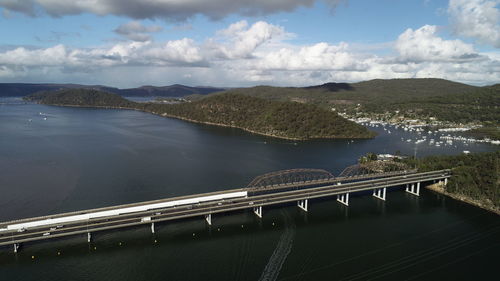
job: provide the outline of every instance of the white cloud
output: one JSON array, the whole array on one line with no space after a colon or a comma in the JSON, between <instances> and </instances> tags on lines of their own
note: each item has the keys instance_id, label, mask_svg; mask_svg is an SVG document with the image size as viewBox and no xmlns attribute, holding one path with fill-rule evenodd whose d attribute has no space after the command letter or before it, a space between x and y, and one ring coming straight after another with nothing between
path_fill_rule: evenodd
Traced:
<instances>
[{"instance_id":1,"label":"white cloud","mask_svg":"<svg viewBox=\"0 0 500 281\"><path fill-rule=\"evenodd\" d=\"M448 10L448 12L451 17L452 24L455 34L476 39L482 43L489 44L500 49L500 12L498 8L500 4L500 0L450 0Z\"/></svg>"},{"instance_id":2,"label":"white cloud","mask_svg":"<svg viewBox=\"0 0 500 281\"><path fill-rule=\"evenodd\" d=\"M313 71L322 70L342 70L346 71L355 70L361 70L366 68L361 61L355 58L348 50L348 44L344 43L340 43L339 45L331 45L324 42L298 48L283 48L277 51L271 52L264 54L257 65L259 67L263 69L282 70L309 70Z\"/></svg>"},{"instance_id":3,"label":"white cloud","mask_svg":"<svg viewBox=\"0 0 500 281\"><path fill-rule=\"evenodd\" d=\"M309 7L320 0L241 0L237 1L233 0L151 0L144 1L132 0L82 0L72 1L50 0L0 0L0 7L33 16L37 15L37 7L54 17L86 13L90 13L100 15L108 15L110 14L138 19L155 18L160 18L173 21L182 21L199 14L201 14L213 19L219 19L231 14L238 14L248 16L270 14L280 12L287 12L295 10L296 8L305 6ZM321 0L334 8L343 0Z\"/></svg>"},{"instance_id":4,"label":"white cloud","mask_svg":"<svg viewBox=\"0 0 500 281\"><path fill-rule=\"evenodd\" d=\"M282 27L267 23L268 22L258 21L249 27L247 21L243 20L230 25L227 29L224 29L217 32L217 37L209 40L206 44L208 49L211 49L215 56L228 59L245 58L249 58L256 49L263 44L272 40L276 40L280 41L292 35L288 33L286 33Z\"/></svg>"},{"instance_id":5,"label":"white cloud","mask_svg":"<svg viewBox=\"0 0 500 281\"><path fill-rule=\"evenodd\" d=\"M13 65L32 66L57 66L61 65L65 63L65 59L69 55L64 45L56 45L56 46L44 49L31 50L21 47L1 53L0 54L0 65L3 66Z\"/></svg>"},{"instance_id":6,"label":"white cloud","mask_svg":"<svg viewBox=\"0 0 500 281\"><path fill-rule=\"evenodd\" d=\"M116 44L112 46L89 49L69 49L63 45L58 45L43 49L28 49L20 47L0 53L0 66L12 69L18 69L48 67L53 67L59 69L67 68L74 72L80 69L85 72L91 69L98 69L102 67L110 67L127 65L131 67L143 65L156 66L202 66L206 64L203 60L199 48L195 45L193 40L185 38L184 39L168 41L163 44L154 44L150 41L144 42L124 42Z\"/></svg>"},{"instance_id":7,"label":"white cloud","mask_svg":"<svg viewBox=\"0 0 500 281\"><path fill-rule=\"evenodd\" d=\"M479 58L479 56L471 45L458 40L444 40L437 35L437 27L435 26L426 25L416 30L408 29L400 35L396 42L395 47L399 54L398 60L399 59L403 61L420 62L432 61L455 62L474 60Z\"/></svg>"},{"instance_id":8,"label":"white cloud","mask_svg":"<svg viewBox=\"0 0 500 281\"><path fill-rule=\"evenodd\" d=\"M393 44L382 44L389 50L388 55L370 54L371 46L353 47L343 42L335 44L323 42L308 45L294 44L287 40L291 35L281 27L264 22L250 24L244 21L234 23L216 33L205 41L200 42L187 38L162 42L144 41L125 41L110 45L93 48L73 48L60 44L48 48L6 47L0 48L0 77L4 81L20 81L73 82L128 87L150 84L158 85L174 83L187 83L192 85L245 86L260 84L295 86L317 84L334 81L344 81L349 82L379 78L435 77L476 84L490 84L500 82L500 54L496 52L484 53L459 40L448 40L440 37L436 26L424 26L415 30L409 29L402 33ZM376 43L375 49L379 50L381 45Z\"/></svg>"},{"instance_id":9,"label":"white cloud","mask_svg":"<svg viewBox=\"0 0 500 281\"><path fill-rule=\"evenodd\" d=\"M202 66L206 66L205 63L204 58L201 53L200 47L191 39L187 38L184 38L180 40L169 41L165 44L148 49L142 54L145 56L151 61L154 61L155 64L170 65Z\"/></svg>"}]
</instances>

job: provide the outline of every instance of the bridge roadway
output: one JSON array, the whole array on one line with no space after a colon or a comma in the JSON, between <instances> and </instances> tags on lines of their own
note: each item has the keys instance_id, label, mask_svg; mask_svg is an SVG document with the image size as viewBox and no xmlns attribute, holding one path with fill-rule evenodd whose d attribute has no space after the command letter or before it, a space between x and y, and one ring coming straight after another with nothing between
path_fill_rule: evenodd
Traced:
<instances>
[{"instance_id":1,"label":"bridge roadway","mask_svg":"<svg viewBox=\"0 0 500 281\"><path fill-rule=\"evenodd\" d=\"M72 235L87 234L89 243L94 232L145 224L150 224L154 234L154 223L191 217L204 216L207 222L211 225L212 214L247 209L253 209L258 216L262 218L262 207L272 205L294 202L298 202L299 207L306 211L308 199L327 197L337 195L341 203L348 205L348 194L357 192L374 190L373 196L385 201L385 189L407 185L405 190L418 196L421 182L438 181L446 181L451 175L450 170L440 170L423 173L417 173L413 171L405 173L397 173L387 177L386 174L375 175L376 179L366 179L353 177L346 183L338 180L348 180L347 178L331 180L327 180L319 186L317 182L301 182L276 186L272 186L268 193L263 193L264 188L245 188L171 198L89 210L59 214L48 216L24 219L0 223L0 246L13 245L15 253L20 243L57 238ZM63 218L72 216L153 204L157 203L177 201L215 195L238 194L245 191L248 196L238 196L233 198L202 202L147 210L130 213L120 214L54 224L48 224L21 229L8 229L8 226L26 223L31 223L43 220Z\"/></svg>"}]
</instances>

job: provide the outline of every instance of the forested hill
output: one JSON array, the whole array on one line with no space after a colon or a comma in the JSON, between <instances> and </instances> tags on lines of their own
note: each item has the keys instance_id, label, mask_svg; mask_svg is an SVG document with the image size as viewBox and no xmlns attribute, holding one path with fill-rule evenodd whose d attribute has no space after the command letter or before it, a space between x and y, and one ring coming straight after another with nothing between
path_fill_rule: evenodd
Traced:
<instances>
[{"instance_id":1,"label":"forested hill","mask_svg":"<svg viewBox=\"0 0 500 281\"><path fill-rule=\"evenodd\" d=\"M0 83L0 97L21 97L42 91L49 91L69 89L91 89L113 93L128 97L181 97L195 94L204 95L225 90L224 88L206 87L193 87L177 84L166 86L145 86L134 88L121 89L99 85L64 84L45 84L23 83Z\"/></svg>"},{"instance_id":2,"label":"forested hill","mask_svg":"<svg viewBox=\"0 0 500 281\"><path fill-rule=\"evenodd\" d=\"M265 98L279 100L289 100L294 99L308 103L337 104L343 103L350 104L369 102L384 102L391 103L408 101L417 98L439 96L445 96L470 92L482 88L442 79L428 78L414 79L377 79L354 83L327 83L320 85L299 88L295 87L282 87L260 86L249 88L241 88L228 90L228 92L243 94Z\"/></svg>"},{"instance_id":3,"label":"forested hill","mask_svg":"<svg viewBox=\"0 0 500 281\"><path fill-rule=\"evenodd\" d=\"M136 106L136 103L130 101L116 94L90 89L62 89L64 90L39 92L25 97L24 99L30 101L35 101L42 104L55 105L75 106L92 107L102 107L125 108L132 108Z\"/></svg>"},{"instance_id":4,"label":"forested hill","mask_svg":"<svg viewBox=\"0 0 500 281\"><path fill-rule=\"evenodd\" d=\"M444 191L456 198L461 200L470 202L500 214L500 151L495 152L477 153L471 154L430 156L422 159L418 159L417 164L419 171L423 172L428 171L444 169L452 169L452 176L446 186L444 186ZM415 165L414 159L407 159L406 162L411 166Z\"/></svg>"},{"instance_id":5,"label":"forested hill","mask_svg":"<svg viewBox=\"0 0 500 281\"><path fill-rule=\"evenodd\" d=\"M370 138L376 136L364 127L341 117L335 113L312 105L289 102L267 101L263 99L241 95L231 94L219 94L193 102L166 106L155 104L146 104L146 110L193 120L201 122L218 124L240 128L266 135L296 139L329 138Z\"/></svg>"},{"instance_id":6,"label":"forested hill","mask_svg":"<svg viewBox=\"0 0 500 281\"><path fill-rule=\"evenodd\" d=\"M312 104L329 109L334 108L339 112L345 112L352 116L359 116L360 113L368 115L364 117L379 115L375 119L389 119L397 117L423 120L433 117L440 121L448 121L458 123L477 122L489 126L496 126L500 119L498 107L500 106L500 86L496 85L481 87L477 87L441 79L424 78L426 79L394 79L386 80L378 79L356 83L329 83L321 85L302 88L280 87L261 86L250 88L244 88L228 90L229 93L241 94L273 100L286 101L294 101Z\"/></svg>"},{"instance_id":7,"label":"forested hill","mask_svg":"<svg viewBox=\"0 0 500 281\"><path fill-rule=\"evenodd\" d=\"M302 140L318 138L370 138L376 135L364 127L341 117L333 112L311 105L289 102L268 101L263 99L241 95L229 94L214 95L198 101L175 104L141 103L132 102L114 94L86 89L72 90L37 93L24 98L44 104L72 106L104 107L125 108L140 110L166 116L189 120L190 121L238 128L259 134L282 138Z\"/></svg>"},{"instance_id":8,"label":"forested hill","mask_svg":"<svg viewBox=\"0 0 500 281\"><path fill-rule=\"evenodd\" d=\"M138 97L136 96L145 97L184 97L184 96L197 94L198 95L204 95L216 92L224 91L224 88L208 87L193 87L177 84L173 84L175 85L157 87L153 86L144 86L136 88L120 89L114 92L126 97Z\"/></svg>"}]
</instances>

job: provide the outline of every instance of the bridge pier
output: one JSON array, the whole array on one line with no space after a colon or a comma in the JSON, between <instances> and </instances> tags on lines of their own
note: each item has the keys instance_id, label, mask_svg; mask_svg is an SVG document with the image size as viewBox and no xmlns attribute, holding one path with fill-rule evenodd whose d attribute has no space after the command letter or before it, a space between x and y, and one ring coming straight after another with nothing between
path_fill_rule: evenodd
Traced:
<instances>
[{"instance_id":1,"label":"bridge pier","mask_svg":"<svg viewBox=\"0 0 500 281\"><path fill-rule=\"evenodd\" d=\"M298 207L307 212L308 210L308 199L304 199L306 200L299 200L297 204L298 204Z\"/></svg>"},{"instance_id":2,"label":"bridge pier","mask_svg":"<svg viewBox=\"0 0 500 281\"><path fill-rule=\"evenodd\" d=\"M212 225L211 214L207 214L209 215L205 215L205 219L208 224L208 225Z\"/></svg>"},{"instance_id":3,"label":"bridge pier","mask_svg":"<svg viewBox=\"0 0 500 281\"><path fill-rule=\"evenodd\" d=\"M17 253L20 246L20 244L16 243L12 246L14 247L14 253Z\"/></svg>"},{"instance_id":4,"label":"bridge pier","mask_svg":"<svg viewBox=\"0 0 500 281\"><path fill-rule=\"evenodd\" d=\"M154 235L155 231L155 227L154 223L155 222L151 223L151 231Z\"/></svg>"},{"instance_id":5,"label":"bridge pier","mask_svg":"<svg viewBox=\"0 0 500 281\"><path fill-rule=\"evenodd\" d=\"M92 242L91 241L91 233L89 232L88 231L87 235L88 233L87 238L88 243Z\"/></svg>"},{"instance_id":6,"label":"bridge pier","mask_svg":"<svg viewBox=\"0 0 500 281\"><path fill-rule=\"evenodd\" d=\"M386 200L386 188L381 188L379 189L375 189L373 190L373 194L372 194L374 197L384 201Z\"/></svg>"},{"instance_id":7,"label":"bridge pier","mask_svg":"<svg viewBox=\"0 0 500 281\"><path fill-rule=\"evenodd\" d=\"M253 211L259 218L262 218L262 206L257 206L259 207L255 207L254 206Z\"/></svg>"},{"instance_id":8,"label":"bridge pier","mask_svg":"<svg viewBox=\"0 0 500 281\"><path fill-rule=\"evenodd\" d=\"M445 178L444 180L444 184L446 187L448 180L448 178Z\"/></svg>"},{"instance_id":9,"label":"bridge pier","mask_svg":"<svg viewBox=\"0 0 500 281\"><path fill-rule=\"evenodd\" d=\"M420 186L420 182L418 182L415 187L415 184L411 184L411 186L408 184L407 183L405 191L409 193L414 195L419 196Z\"/></svg>"},{"instance_id":10,"label":"bridge pier","mask_svg":"<svg viewBox=\"0 0 500 281\"><path fill-rule=\"evenodd\" d=\"M341 194L337 195L337 201L347 206L349 206L349 193L345 193L347 194Z\"/></svg>"}]
</instances>

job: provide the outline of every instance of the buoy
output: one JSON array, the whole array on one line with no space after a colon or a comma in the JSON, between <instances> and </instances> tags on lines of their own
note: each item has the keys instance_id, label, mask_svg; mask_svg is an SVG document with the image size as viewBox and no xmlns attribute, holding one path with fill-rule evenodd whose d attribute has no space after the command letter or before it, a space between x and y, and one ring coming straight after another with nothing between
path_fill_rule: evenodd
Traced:
<instances>
[{"instance_id":1,"label":"buoy","mask_svg":"<svg viewBox=\"0 0 500 281\"><path fill-rule=\"evenodd\" d=\"M273 221L272 225L274 226L275 224Z\"/></svg>"},{"instance_id":2,"label":"buoy","mask_svg":"<svg viewBox=\"0 0 500 281\"><path fill-rule=\"evenodd\" d=\"M194 238L195 234L195 233L193 233L192 235Z\"/></svg>"},{"instance_id":3,"label":"buoy","mask_svg":"<svg viewBox=\"0 0 500 281\"><path fill-rule=\"evenodd\" d=\"M220 228L218 228L218 231L220 231Z\"/></svg>"},{"instance_id":4,"label":"buoy","mask_svg":"<svg viewBox=\"0 0 500 281\"><path fill-rule=\"evenodd\" d=\"M32 259L35 259L35 256L31 256Z\"/></svg>"},{"instance_id":5,"label":"buoy","mask_svg":"<svg viewBox=\"0 0 500 281\"><path fill-rule=\"evenodd\" d=\"M241 228L244 228L244 225L241 225Z\"/></svg>"},{"instance_id":6,"label":"buoy","mask_svg":"<svg viewBox=\"0 0 500 281\"><path fill-rule=\"evenodd\" d=\"M96 247L94 247L94 250L96 250Z\"/></svg>"},{"instance_id":7,"label":"buoy","mask_svg":"<svg viewBox=\"0 0 500 281\"><path fill-rule=\"evenodd\" d=\"M123 243L119 242L119 246L123 245L121 244Z\"/></svg>"},{"instance_id":8,"label":"buoy","mask_svg":"<svg viewBox=\"0 0 500 281\"><path fill-rule=\"evenodd\" d=\"M61 254L59 250L57 254L58 255L60 255Z\"/></svg>"},{"instance_id":9,"label":"buoy","mask_svg":"<svg viewBox=\"0 0 500 281\"><path fill-rule=\"evenodd\" d=\"M155 238L154 243L157 243L157 240Z\"/></svg>"}]
</instances>

